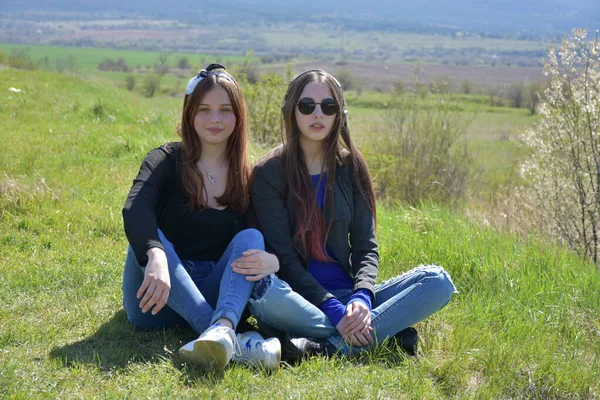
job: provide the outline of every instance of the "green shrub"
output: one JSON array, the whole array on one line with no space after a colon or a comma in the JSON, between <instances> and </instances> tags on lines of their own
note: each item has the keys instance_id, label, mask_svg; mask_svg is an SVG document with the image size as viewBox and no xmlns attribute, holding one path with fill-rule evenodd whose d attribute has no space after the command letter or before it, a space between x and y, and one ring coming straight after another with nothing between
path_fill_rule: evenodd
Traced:
<instances>
[{"instance_id":1,"label":"green shrub","mask_svg":"<svg viewBox=\"0 0 600 400\"><path fill-rule=\"evenodd\" d=\"M266 73L261 76L260 81L254 83L250 81L248 75L244 72L235 72L236 80L242 85L247 105L248 113L248 128L253 142L266 147L272 147L278 144L282 143L281 108L281 103L287 88L287 83L291 75L291 66L288 65L285 79L280 75L276 73ZM241 71L245 70L244 66L241 67Z\"/></svg>"},{"instance_id":2,"label":"green shrub","mask_svg":"<svg viewBox=\"0 0 600 400\"><path fill-rule=\"evenodd\" d=\"M441 204L453 205L458 203L464 199L471 158L463 137L467 123L460 115L450 96L432 96L421 86L418 92L406 93L394 93L387 116L388 126L376 135L372 135L367 139L366 150L378 197L385 202L402 202L414 205L424 200L429 200Z\"/></svg>"},{"instance_id":3,"label":"green shrub","mask_svg":"<svg viewBox=\"0 0 600 400\"><path fill-rule=\"evenodd\" d=\"M11 52L8 58L7 63L9 67L17 69L32 70L37 68L36 64L31 60L28 49L16 49Z\"/></svg>"},{"instance_id":4,"label":"green shrub","mask_svg":"<svg viewBox=\"0 0 600 400\"><path fill-rule=\"evenodd\" d=\"M135 87L136 81L135 77L133 75L129 75L126 77L125 84L127 90L132 91L133 91L134 87Z\"/></svg>"},{"instance_id":5,"label":"green shrub","mask_svg":"<svg viewBox=\"0 0 600 400\"><path fill-rule=\"evenodd\" d=\"M128 72L130 69L124 59L121 57L116 60L113 60L109 58L105 58L98 64L97 69L100 71L111 71L124 72Z\"/></svg>"},{"instance_id":6,"label":"green shrub","mask_svg":"<svg viewBox=\"0 0 600 400\"><path fill-rule=\"evenodd\" d=\"M152 73L148 74L144 80L142 90L143 94L147 97L153 97L156 92L160 88L161 76Z\"/></svg>"},{"instance_id":7,"label":"green shrub","mask_svg":"<svg viewBox=\"0 0 600 400\"><path fill-rule=\"evenodd\" d=\"M343 68L338 70L333 74L336 78L341 84L344 91L355 90L360 90L360 82L347 68Z\"/></svg>"}]
</instances>

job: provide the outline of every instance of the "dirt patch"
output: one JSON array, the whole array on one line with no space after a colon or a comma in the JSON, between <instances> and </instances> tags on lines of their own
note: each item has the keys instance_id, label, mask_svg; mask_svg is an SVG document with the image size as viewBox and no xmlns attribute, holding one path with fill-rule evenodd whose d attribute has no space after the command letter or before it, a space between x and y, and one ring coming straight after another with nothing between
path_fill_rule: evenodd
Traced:
<instances>
[{"instance_id":1,"label":"dirt patch","mask_svg":"<svg viewBox=\"0 0 600 400\"><path fill-rule=\"evenodd\" d=\"M547 77L543 74L542 65L538 68L526 67L488 67L445 65L423 65L419 67L419 76L422 81L428 83L445 76L452 80L457 87L461 81L470 80L476 87L501 86L516 82L547 82ZM305 70L315 68L322 68L334 74L339 70L346 69L356 78L359 86L366 90L375 90L388 91L395 82L401 81L409 85L414 82L416 64L381 64L361 62L351 62L345 65L337 65L332 62L316 62L314 63L299 63L294 65L294 69L298 73ZM261 68L260 73L265 71L283 73L284 67Z\"/></svg>"}]
</instances>

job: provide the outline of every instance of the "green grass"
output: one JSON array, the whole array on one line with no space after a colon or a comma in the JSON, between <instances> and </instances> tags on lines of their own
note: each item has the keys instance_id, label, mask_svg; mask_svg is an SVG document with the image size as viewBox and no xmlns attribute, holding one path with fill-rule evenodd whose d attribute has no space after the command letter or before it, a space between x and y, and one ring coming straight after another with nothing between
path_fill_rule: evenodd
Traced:
<instances>
[{"instance_id":1,"label":"green grass","mask_svg":"<svg viewBox=\"0 0 600 400\"><path fill-rule=\"evenodd\" d=\"M3 150L0 159L0 392L1 398L259 398L356 399L371 398L428 399L451 398L600 398L600 272L571 253L546 242L524 242L468 221L466 217L432 206L380 209L378 237L381 247L380 281L423 263L441 264L450 272L460 292L445 309L417 325L422 339L419 358L405 358L395 349L383 348L361 359L312 359L296 367L284 367L272 374L231 365L223 375L209 374L181 363L176 354L177 348L194 336L191 330L183 328L152 332L135 331L126 320L121 303L121 277L126 245L120 212L131 183L146 152L165 141L177 139L174 129L181 100L162 97L145 99L102 80L48 72L0 70L0 119ZM7 92L9 86L21 88L25 93ZM252 148L254 156L265 150Z\"/></svg>"},{"instance_id":2,"label":"green grass","mask_svg":"<svg viewBox=\"0 0 600 400\"><path fill-rule=\"evenodd\" d=\"M86 48L51 46L22 45L6 44L0 43L0 51L8 56L15 51L25 50L33 62L41 62L46 56L49 61L49 65L52 67L56 65L57 60L65 60L71 56L75 61L75 69L80 72L85 73L89 73L96 72L98 64L105 59L109 59L116 60L122 57L128 66L132 68L151 66L158 62L161 53L157 52L114 49L94 48ZM218 56L207 54L175 53L167 53L167 65L174 67L182 57L187 57L192 65L193 69L204 66L210 62L221 62L227 65L244 62L245 56L222 55Z\"/></svg>"}]
</instances>

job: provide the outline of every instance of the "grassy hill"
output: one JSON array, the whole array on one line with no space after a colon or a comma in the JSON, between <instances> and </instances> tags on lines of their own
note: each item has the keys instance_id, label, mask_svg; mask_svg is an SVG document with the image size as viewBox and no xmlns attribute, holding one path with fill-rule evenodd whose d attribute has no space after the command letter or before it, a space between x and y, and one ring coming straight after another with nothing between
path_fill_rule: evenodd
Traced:
<instances>
[{"instance_id":1,"label":"grassy hill","mask_svg":"<svg viewBox=\"0 0 600 400\"><path fill-rule=\"evenodd\" d=\"M0 398L208 398L416 398L600 398L600 272L570 252L543 241L524 242L469 221L466 217L431 205L417 209L400 207L381 210L378 234L381 247L380 281L423 263L441 264L450 272L460 292L445 309L417 326L422 338L420 357L406 358L392 347L358 359L313 359L295 367L285 367L271 374L231 365L221 377L180 363L175 351L194 336L191 330L181 328L155 332L138 332L128 324L121 305L121 276L126 247L120 212L125 196L146 152L167 140L176 140L175 128L181 100L163 97L147 99L120 88L109 81L48 72L0 69L0 138L3 144L0 162ZM9 86L23 90L19 93L8 91ZM254 156L265 150L253 147Z\"/></svg>"}]
</instances>

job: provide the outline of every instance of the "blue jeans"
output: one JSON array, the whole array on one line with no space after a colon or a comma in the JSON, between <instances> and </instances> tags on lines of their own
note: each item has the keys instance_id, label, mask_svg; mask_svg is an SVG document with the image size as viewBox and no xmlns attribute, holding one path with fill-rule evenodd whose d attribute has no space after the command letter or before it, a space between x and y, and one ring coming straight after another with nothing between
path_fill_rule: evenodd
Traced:
<instances>
[{"instance_id":1,"label":"blue jeans","mask_svg":"<svg viewBox=\"0 0 600 400\"><path fill-rule=\"evenodd\" d=\"M159 237L165 249L170 276L171 288L166 306L154 316L150 311L143 313L139 306L140 300L135 296L143 281L145 268L140 266L131 247L129 247L123 275L123 304L129 320L134 326L145 329L154 329L178 325L186 322L199 334L220 318L226 318L231 321L235 329L246 306L255 282L247 281L246 276L234 272L231 267L232 262L242 256L243 252L249 249L257 249L264 250L264 242L262 234L254 229L247 229L238 233L232 240L218 262L180 260L173 247L159 229Z\"/></svg>"},{"instance_id":2,"label":"blue jeans","mask_svg":"<svg viewBox=\"0 0 600 400\"><path fill-rule=\"evenodd\" d=\"M442 267L432 265L418 267L399 276L388 280L375 286L375 297L371 313L373 330L372 335L376 345L404 329L424 319L445 306L457 291L449 275ZM325 338L343 354L352 354L369 349L374 346L358 347L348 346L325 314L317 307L292 290L286 282L272 275L269 282L260 282L253 291L249 303L250 311L260 323L297 337ZM336 290L332 294L345 304L350 300L353 290Z\"/></svg>"}]
</instances>

